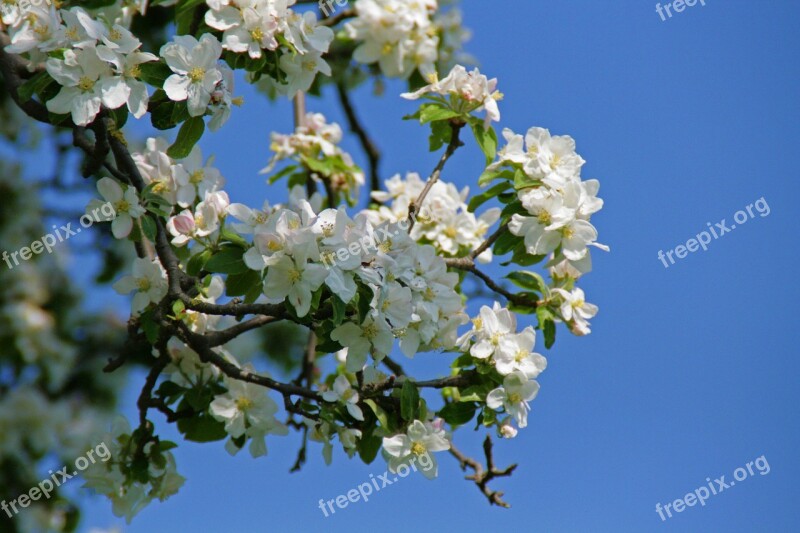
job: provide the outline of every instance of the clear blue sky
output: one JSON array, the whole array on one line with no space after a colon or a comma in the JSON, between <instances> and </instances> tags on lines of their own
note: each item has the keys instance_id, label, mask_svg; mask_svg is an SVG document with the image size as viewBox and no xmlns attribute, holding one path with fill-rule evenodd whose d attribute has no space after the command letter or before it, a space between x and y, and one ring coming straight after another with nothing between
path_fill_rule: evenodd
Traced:
<instances>
[{"instance_id":1,"label":"clear blue sky","mask_svg":"<svg viewBox=\"0 0 800 533\"><path fill-rule=\"evenodd\" d=\"M550 531L798 531L800 523L796 502L799 461L797 327L791 315L798 299L796 227L798 185L800 4L788 1L708 0L661 22L652 0L550 0L491 2L465 0L466 22L476 33L468 49L479 58L485 72L500 79L502 124L522 133L535 124L575 138L586 162L583 177L601 179L605 209L593 219L611 254L595 253L595 271L581 282L590 300L601 306L590 336L577 339L560 330L536 399L528 428L495 448L498 463L520 462L514 477L496 483L514 507L510 510L491 508L448 456L441 456L440 478L432 483L412 476L326 519L316 505L320 498L330 499L385 471L383 461L367 466L336 453L332 467L325 468L317 448L300 474L287 474L296 454L298 437L271 440L269 458L228 457L221 445L182 444L176 453L180 471L189 479L179 494L163 504L150 504L125 531L435 531L533 530ZM257 172L268 159L268 131L290 131L291 109L287 102L276 108L242 87L247 103L222 131L203 140L204 150L215 152L233 200L258 205L270 192ZM384 153L383 176L413 170L426 175L435 163L419 126L399 119L414 106L397 98L401 86L390 84L384 98L374 99L367 90L357 93L356 104ZM657 251L671 249L724 217L730 226L734 213L764 196L772 213L757 217L665 270ZM667 503L724 474L729 482L735 469L764 454L771 468L769 475L756 475L662 523L654 508ZM472 144L446 168L444 179L474 187L481 158ZM84 526L118 525L105 499L90 502ZM482 435L462 430L457 437L462 447L476 454ZM333 94L308 106L340 119Z\"/></svg>"}]
</instances>

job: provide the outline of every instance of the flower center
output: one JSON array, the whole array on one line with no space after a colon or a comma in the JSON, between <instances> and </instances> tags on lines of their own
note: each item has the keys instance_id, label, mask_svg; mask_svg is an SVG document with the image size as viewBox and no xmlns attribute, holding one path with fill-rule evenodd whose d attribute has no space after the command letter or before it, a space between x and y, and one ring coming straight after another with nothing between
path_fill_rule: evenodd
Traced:
<instances>
[{"instance_id":1,"label":"flower center","mask_svg":"<svg viewBox=\"0 0 800 533\"><path fill-rule=\"evenodd\" d=\"M545 210L543 210L538 213L537 218L540 224L545 225L550 225L552 220L550 213Z\"/></svg>"},{"instance_id":2,"label":"flower center","mask_svg":"<svg viewBox=\"0 0 800 533\"><path fill-rule=\"evenodd\" d=\"M114 204L115 210L119 213L126 213L130 210L130 205L125 199L119 201Z\"/></svg>"},{"instance_id":3,"label":"flower center","mask_svg":"<svg viewBox=\"0 0 800 533\"><path fill-rule=\"evenodd\" d=\"M567 227L564 227L562 231L563 238L565 239L569 239L573 237L574 236L574 232L571 228Z\"/></svg>"},{"instance_id":4,"label":"flower center","mask_svg":"<svg viewBox=\"0 0 800 533\"><path fill-rule=\"evenodd\" d=\"M308 72L314 72L316 69L316 65L315 61L311 60L307 60L302 62L302 69Z\"/></svg>"},{"instance_id":5,"label":"flower center","mask_svg":"<svg viewBox=\"0 0 800 533\"><path fill-rule=\"evenodd\" d=\"M454 227L448 227L444 230L444 234L448 237L451 238L455 238L457 234L457 229Z\"/></svg>"},{"instance_id":6,"label":"flower center","mask_svg":"<svg viewBox=\"0 0 800 533\"><path fill-rule=\"evenodd\" d=\"M205 69L198 67L194 67L189 71L188 76L192 82L196 83L202 81L205 75Z\"/></svg>"},{"instance_id":7,"label":"flower center","mask_svg":"<svg viewBox=\"0 0 800 533\"><path fill-rule=\"evenodd\" d=\"M249 398L245 397L240 397L236 399L236 405L237 409L241 411L245 411L252 407L253 403Z\"/></svg>"},{"instance_id":8,"label":"flower center","mask_svg":"<svg viewBox=\"0 0 800 533\"><path fill-rule=\"evenodd\" d=\"M256 28L252 30L251 29L250 34L252 39L259 42L263 39L264 35L264 34L261 28Z\"/></svg>"},{"instance_id":9,"label":"flower center","mask_svg":"<svg viewBox=\"0 0 800 533\"><path fill-rule=\"evenodd\" d=\"M584 300L580 299L576 299L571 303L571 307L576 308L580 308L584 306Z\"/></svg>"},{"instance_id":10,"label":"flower center","mask_svg":"<svg viewBox=\"0 0 800 533\"><path fill-rule=\"evenodd\" d=\"M200 183L204 178L204 170L202 169L198 169L191 173L190 176L189 180L192 184L196 185Z\"/></svg>"},{"instance_id":11,"label":"flower center","mask_svg":"<svg viewBox=\"0 0 800 533\"><path fill-rule=\"evenodd\" d=\"M116 28L112 28L109 33L109 36L110 40L115 41L121 39L122 35Z\"/></svg>"},{"instance_id":12,"label":"flower center","mask_svg":"<svg viewBox=\"0 0 800 533\"><path fill-rule=\"evenodd\" d=\"M137 286L139 291L143 292L147 291L151 288L151 284L149 279L145 278L138 278L136 281Z\"/></svg>"},{"instance_id":13,"label":"flower center","mask_svg":"<svg viewBox=\"0 0 800 533\"><path fill-rule=\"evenodd\" d=\"M297 282L301 279L302 275L297 269L291 269L289 272L289 278L292 283L296 283Z\"/></svg>"},{"instance_id":14,"label":"flower center","mask_svg":"<svg viewBox=\"0 0 800 533\"><path fill-rule=\"evenodd\" d=\"M518 393L513 393L508 396L509 403L513 404L517 404L522 402L522 398L520 394Z\"/></svg>"},{"instance_id":15,"label":"flower center","mask_svg":"<svg viewBox=\"0 0 800 533\"><path fill-rule=\"evenodd\" d=\"M527 352L523 350L519 350L515 355L515 361L518 363L523 361L528 356L528 352Z\"/></svg>"},{"instance_id":16,"label":"flower center","mask_svg":"<svg viewBox=\"0 0 800 533\"><path fill-rule=\"evenodd\" d=\"M422 442L416 441L418 442L413 442L411 446L411 453L415 455L419 456L423 454L427 451L426 447Z\"/></svg>"},{"instance_id":17,"label":"flower center","mask_svg":"<svg viewBox=\"0 0 800 533\"><path fill-rule=\"evenodd\" d=\"M80 37L79 36L77 28L73 27L71 27L66 30L65 35L69 40L76 40Z\"/></svg>"},{"instance_id":18,"label":"flower center","mask_svg":"<svg viewBox=\"0 0 800 533\"><path fill-rule=\"evenodd\" d=\"M140 65L132 65L128 70L127 75L128 77L137 78L141 75L141 70Z\"/></svg>"},{"instance_id":19,"label":"flower center","mask_svg":"<svg viewBox=\"0 0 800 533\"><path fill-rule=\"evenodd\" d=\"M551 170L555 170L559 165L561 161L561 157L557 154L554 154L550 162L550 166Z\"/></svg>"},{"instance_id":20,"label":"flower center","mask_svg":"<svg viewBox=\"0 0 800 533\"><path fill-rule=\"evenodd\" d=\"M78 85L79 89L85 92L91 91L94 87L95 81L85 76L79 79Z\"/></svg>"},{"instance_id":21,"label":"flower center","mask_svg":"<svg viewBox=\"0 0 800 533\"><path fill-rule=\"evenodd\" d=\"M342 399L346 401L350 400L356 392L352 389L346 389L342 395Z\"/></svg>"},{"instance_id":22,"label":"flower center","mask_svg":"<svg viewBox=\"0 0 800 533\"><path fill-rule=\"evenodd\" d=\"M378 327L373 324L369 324L363 328L363 333L364 337L371 340L376 336L378 332Z\"/></svg>"}]
</instances>

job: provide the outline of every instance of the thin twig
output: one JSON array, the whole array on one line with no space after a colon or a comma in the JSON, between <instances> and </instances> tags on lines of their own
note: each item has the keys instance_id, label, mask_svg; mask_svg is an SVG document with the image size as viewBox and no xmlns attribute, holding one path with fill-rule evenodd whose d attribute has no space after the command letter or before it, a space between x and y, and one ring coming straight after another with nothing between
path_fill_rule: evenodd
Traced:
<instances>
[{"instance_id":1,"label":"thin twig","mask_svg":"<svg viewBox=\"0 0 800 533\"><path fill-rule=\"evenodd\" d=\"M408 231L410 233L415 224L417 216L427 195L433 186L438 181L444 167L449 159L453 154L463 143L459 137L460 130L464 127L464 122L457 120L451 120L450 123L452 133L450 141L445 151L427 181L423 189L416 200L411 202L408 209L409 224Z\"/></svg>"},{"instance_id":2,"label":"thin twig","mask_svg":"<svg viewBox=\"0 0 800 533\"><path fill-rule=\"evenodd\" d=\"M356 135L368 160L370 169L370 190L373 192L380 189L380 184L379 167L381 156L380 151L370 137L360 120L351 101L346 87L343 82L339 81L336 85L340 103L347 119L350 130Z\"/></svg>"}]
</instances>

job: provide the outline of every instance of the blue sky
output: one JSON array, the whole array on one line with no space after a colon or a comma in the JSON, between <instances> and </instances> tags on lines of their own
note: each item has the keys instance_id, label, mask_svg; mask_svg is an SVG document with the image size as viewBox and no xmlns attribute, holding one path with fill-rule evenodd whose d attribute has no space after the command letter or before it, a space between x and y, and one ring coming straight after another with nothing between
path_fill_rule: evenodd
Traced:
<instances>
[{"instance_id":1,"label":"blue sky","mask_svg":"<svg viewBox=\"0 0 800 533\"><path fill-rule=\"evenodd\" d=\"M229 457L220 444L182 444L176 453L180 471L189 479L178 495L165 503L149 505L124 531L277 531L300 530L357 531L468 531L533 529L547 531L790 531L800 526L795 498L799 468L797 333L790 313L800 295L792 266L799 258L790 233L795 230L800 103L799 40L800 4L787 1L707 0L662 22L652 1L463 1L466 23L476 34L468 47L504 93L502 126L521 132L534 125L574 137L586 162L583 178L599 178L606 208L592 219L612 253L594 253L595 270L580 282L591 301L601 306L590 336L576 339L560 328L556 345L545 353L549 362L526 430L495 447L498 464L520 463L514 477L496 482L514 508L491 508L448 456L441 456L439 480L408 478L326 519L316 505L320 498L330 499L385 471L382 461L367 466L338 454L326 469L316 447L301 473L288 474L297 449L297 437L271 441L269 458ZM222 131L203 139L204 152L215 152L233 200L257 204L276 195L256 173L268 160L268 132L291 130L291 105L272 105L242 86L247 103ZM400 84L389 84L385 96L375 99L367 88L356 93L356 106L383 149L382 176L413 170L426 175L435 163L420 125L400 120L414 105L399 100ZM770 208L769 216L754 218L666 269L657 257L658 251L672 249L723 218L730 225L735 212L763 197ZM735 469L763 455L771 467L768 475L755 475L664 522L654 510L724 474L729 482ZM471 143L448 166L442 179L474 187L482 157ZM89 500L85 527L118 524L105 500ZM462 430L456 435L461 448L476 454L483 434ZM333 93L308 106L340 121ZM412 367L432 373L443 366L442 359ZM129 414L136 390L126 393ZM349 138L346 147L358 155L356 144ZM164 423L162 435L175 435Z\"/></svg>"}]
</instances>

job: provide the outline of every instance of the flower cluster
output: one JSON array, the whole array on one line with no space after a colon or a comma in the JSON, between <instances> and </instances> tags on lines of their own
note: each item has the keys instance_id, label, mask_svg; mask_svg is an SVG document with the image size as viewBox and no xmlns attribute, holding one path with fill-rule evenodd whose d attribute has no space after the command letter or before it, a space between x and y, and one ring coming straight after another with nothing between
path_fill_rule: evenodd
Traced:
<instances>
[{"instance_id":1,"label":"flower cluster","mask_svg":"<svg viewBox=\"0 0 800 533\"><path fill-rule=\"evenodd\" d=\"M357 0L354 5L357 17L346 24L345 28L350 38L360 42L352 57L357 61L366 64L378 63L382 72L389 77L409 77L417 68L424 76L435 71L439 41L436 28L432 25L431 16L437 9L437 0Z\"/></svg>"},{"instance_id":2,"label":"flower cluster","mask_svg":"<svg viewBox=\"0 0 800 533\"><path fill-rule=\"evenodd\" d=\"M389 237L376 248L361 244L375 242L376 229L363 215L351 220L343 208L329 209L316 213L308 201L302 198L294 209L278 207L265 214L262 222L253 229L253 246L243 256L248 268L266 273L263 290L268 302L276 303L288 301L301 319L310 312L313 294L324 285L346 306L354 305L356 297L369 301L370 311L363 316L351 315L331 332L331 339L348 348L347 369L355 372L363 368L370 353L378 361L391 351L394 338L400 338L400 350L409 357L427 349L452 347L455 342L455 328L466 319L462 312L463 303L454 288L458 281L458 274L448 272L444 261L432 246L417 244L396 223L380 230ZM241 220L250 218L252 211L240 204L232 204L228 213ZM339 260L342 251L350 250L345 259Z\"/></svg>"},{"instance_id":3,"label":"flower cluster","mask_svg":"<svg viewBox=\"0 0 800 533\"><path fill-rule=\"evenodd\" d=\"M205 33L199 40L190 35L175 36L172 41L162 46L160 53L173 73L165 80L163 88L169 99L178 102L186 101L189 115L193 117L203 116L208 113L213 116L208 126L213 130L219 129L229 117L231 104L238 102L232 95L233 87L233 73L227 65L219 61L223 49L219 42L213 35Z\"/></svg>"},{"instance_id":4,"label":"flower cluster","mask_svg":"<svg viewBox=\"0 0 800 533\"><path fill-rule=\"evenodd\" d=\"M167 155L168 143L164 138L148 138L144 151L133 153L133 158L146 183L152 192L160 196L171 206L177 205L183 208L192 207L197 199L204 200L212 193L220 192L225 184L225 179L217 168L213 167L213 157L204 160L200 148L196 145L185 159L175 160Z\"/></svg>"},{"instance_id":5,"label":"flower cluster","mask_svg":"<svg viewBox=\"0 0 800 533\"><path fill-rule=\"evenodd\" d=\"M425 98L438 102L443 102L440 97L448 97L449 101L443 101L454 111L460 113L467 113L485 111L484 127L488 127L491 122L500 120L500 112L497 103L504 96L496 89L497 83L496 78L489 79L476 68L468 72L463 65L456 65L445 78L439 80L435 71L429 75L430 83L414 92L401 94L403 98L414 100Z\"/></svg>"},{"instance_id":6,"label":"flower cluster","mask_svg":"<svg viewBox=\"0 0 800 533\"><path fill-rule=\"evenodd\" d=\"M110 460L103 462L98 461L90 465L82 474L86 482L84 486L108 497L112 502L112 510L116 516L124 516L129 524L133 517L152 500L157 499L164 501L179 490L185 481L184 477L177 473L174 457L168 450L176 445L167 441L150 441L138 450L139 440L135 438L127 421L120 416L114 422L110 432L97 441L107 443L110 454ZM140 452L145 461L146 469L142 470L137 469L137 456Z\"/></svg>"},{"instance_id":7,"label":"flower cluster","mask_svg":"<svg viewBox=\"0 0 800 533\"><path fill-rule=\"evenodd\" d=\"M227 389L225 393L218 395L211 403L209 409L212 416L217 420L224 422L224 429L231 436L226 445L226 450L235 455L244 445L247 439L250 439L250 452L253 457L259 457L267 454L265 436L269 434L288 435L288 428L277 420L274 415L278 412L278 406L267 394L263 387L241 381L225 378L225 384Z\"/></svg>"},{"instance_id":8,"label":"flower cluster","mask_svg":"<svg viewBox=\"0 0 800 533\"><path fill-rule=\"evenodd\" d=\"M476 364L493 368L502 379L502 385L490 391L486 398L486 405L491 409L501 408L516 421L519 428L527 427L528 402L534 399L540 388L535 379L547 366L546 358L533 351L536 335L534 330L530 325L518 333L516 316L506 308L495 302L492 308L485 306L481 307L479 315L472 320L473 327L459 338L458 342L461 349L470 354ZM510 437L516 434L508 420L497 421L502 436Z\"/></svg>"},{"instance_id":9,"label":"flower cluster","mask_svg":"<svg viewBox=\"0 0 800 533\"><path fill-rule=\"evenodd\" d=\"M294 1L285 0L277 2L266 0L206 0L210 10L206 12L205 21L208 26L222 32L221 47L235 53L247 53L252 60L261 59L265 52L281 52L279 65L286 77L285 83L280 86L282 91L292 97L298 91L308 90L318 72L331 76L330 66L321 56L328 51L334 36L333 31L324 25L320 25L314 12L308 11L300 15L289 7Z\"/></svg>"},{"instance_id":10,"label":"flower cluster","mask_svg":"<svg viewBox=\"0 0 800 533\"><path fill-rule=\"evenodd\" d=\"M420 211L416 216L416 223L411 232L412 239L432 244L440 253L450 257L460 257L477 248L485 240L487 231L499 219L500 209L496 208L488 209L478 217L467 209L466 199L469 193L468 186L459 191L454 184L439 180L431 188ZM425 185L425 181L416 173L409 172L404 179L398 174L387 180L385 184L386 191L376 191L372 193L372 198L385 204L373 211L366 211L365 214L376 226L386 221L392 222L407 219L409 211L409 205L418 198ZM492 251L490 247L476 258L486 264L492 260Z\"/></svg>"},{"instance_id":11,"label":"flower cluster","mask_svg":"<svg viewBox=\"0 0 800 533\"><path fill-rule=\"evenodd\" d=\"M62 86L57 95L46 102L48 111L59 114L70 114L75 124L85 126L93 121L102 107L116 109L126 105L131 114L138 118L146 114L149 98L147 87L139 78L141 64L158 60L155 55L140 51L141 43L127 28L117 23L108 25L92 17L80 6L61 11L48 2L35 3L29 2L23 7L18 7L19 17L8 16L11 43L5 50L17 54L27 54L33 60L46 60L45 64L48 74ZM60 56L47 58L47 54L51 55L60 50Z\"/></svg>"},{"instance_id":12,"label":"flower cluster","mask_svg":"<svg viewBox=\"0 0 800 533\"><path fill-rule=\"evenodd\" d=\"M362 170L355 165L349 153L343 151L338 145L342 139L342 128L336 123L327 123L325 116L319 113L308 113L292 135L273 132L271 136L271 149L274 153L268 165L260 173L269 173L279 161L292 159L313 173L312 178L326 181L334 191L343 193L352 204L357 199L360 186L364 185L364 175ZM292 170L291 166L287 172Z\"/></svg>"},{"instance_id":13,"label":"flower cluster","mask_svg":"<svg viewBox=\"0 0 800 533\"><path fill-rule=\"evenodd\" d=\"M434 456L429 453L450 450L450 441L443 427L444 421L440 419L435 419L426 423L415 419L408 427L405 433L383 438L382 445L384 451L388 458L389 471L395 474L401 465L409 465L414 459L424 455L428 455L431 466L420 470L430 480L438 475L438 467Z\"/></svg>"},{"instance_id":14,"label":"flower cluster","mask_svg":"<svg viewBox=\"0 0 800 533\"><path fill-rule=\"evenodd\" d=\"M498 154L499 160L496 165L508 165L523 171L527 179L517 186L517 196L527 214L514 214L509 225L512 234L523 237L528 253L532 255L546 255L559 250L559 254L550 262L554 265L564 261L580 273L585 273L592 269L588 246L609 250L606 246L596 242L598 232L589 221L591 215L602 209L603 201L596 197L600 183L596 180L581 181L580 172L584 161L575 151L575 142L570 136L552 136L548 130L535 127L529 130L524 138L508 129L502 132L508 143Z\"/></svg>"}]
</instances>

